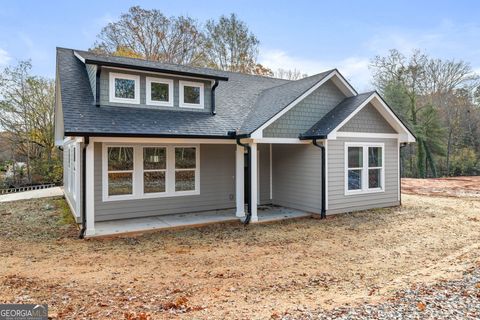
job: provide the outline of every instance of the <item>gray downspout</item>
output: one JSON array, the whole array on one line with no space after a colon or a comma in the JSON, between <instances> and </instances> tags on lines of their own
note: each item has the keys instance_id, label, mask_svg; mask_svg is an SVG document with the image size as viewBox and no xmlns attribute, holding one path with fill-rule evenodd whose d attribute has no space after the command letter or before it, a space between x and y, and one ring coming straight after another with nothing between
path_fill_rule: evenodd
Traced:
<instances>
[{"instance_id":1,"label":"gray downspout","mask_svg":"<svg viewBox=\"0 0 480 320\"><path fill-rule=\"evenodd\" d=\"M217 87L219 83L218 79L217 81L216 79L211 89L211 111L212 115L216 115L215 95L215 90Z\"/></svg>"},{"instance_id":2,"label":"gray downspout","mask_svg":"<svg viewBox=\"0 0 480 320\"><path fill-rule=\"evenodd\" d=\"M242 144L240 141L240 138L236 138L236 143L241 146L247 149L247 155L248 169L247 173L248 177L248 183L251 184L251 162L252 164L251 157L251 149L250 145L246 144ZM247 194L247 213L245 219L243 223L246 225L250 223L252 210L251 209L252 205L251 200L251 194ZM251 188L249 188L249 189L251 193Z\"/></svg>"},{"instance_id":3,"label":"gray downspout","mask_svg":"<svg viewBox=\"0 0 480 320\"><path fill-rule=\"evenodd\" d=\"M79 234L79 239L84 239L86 228L86 150L89 143L89 137L87 136L85 137L84 138L84 147L82 151L82 200L82 208L81 212L82 216L82 227Z\"/></svg>"},{"instance_id":4,"label":"gray downspout","mask_svg":"<svg viewBox=\"0 0 480 320\"><path fill-rule=\"evenodd\" d=\"M100 87L101 69L102 68L99 64L97 67L96 74L96 82L95 103L98 108L100 105Z\"/></svg>"},{"instance_id":5,"label":"gray downspout","mask_svg":"<svg viewBox=\"0 0 480 320\"><path fill-rule=\"evenodd\" d=\"M326 216L326 177L325 172L326 174L325 153L325 148L324 146L317 143L317 139L313 139L313 145L321 149L321 159L322 163L321 172L322 179L321 184L322 188L321 207L321 214L320 218L325 220Z\"/></svg>"}]
</instances>

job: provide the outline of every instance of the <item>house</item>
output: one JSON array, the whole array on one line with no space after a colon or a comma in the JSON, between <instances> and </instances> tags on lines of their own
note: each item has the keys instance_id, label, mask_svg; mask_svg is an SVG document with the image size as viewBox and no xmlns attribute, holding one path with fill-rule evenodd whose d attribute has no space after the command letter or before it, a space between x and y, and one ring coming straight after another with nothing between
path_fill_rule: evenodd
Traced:
<instances>
[{"instance_id":1,"label":"house","mask_svg":"<svg viewBox=\"0 0 480 320\"><path fill-rule=\"evenodd\" d=\"M55 134L57 145L64 149L64 176L66 198L85 236L96 236L96 225L106 221L129 222L125 219L230 209L232 216L244 217L251 222L258 221L258 206L270 204L317 214L322 216L371 208L400 205L399 146L416 141L415 137L387 105L377 92L357 93L336 68L295 81L154 62L122 57L106 57L79 50L57 48Z\"/></svg>"}]
</instances>

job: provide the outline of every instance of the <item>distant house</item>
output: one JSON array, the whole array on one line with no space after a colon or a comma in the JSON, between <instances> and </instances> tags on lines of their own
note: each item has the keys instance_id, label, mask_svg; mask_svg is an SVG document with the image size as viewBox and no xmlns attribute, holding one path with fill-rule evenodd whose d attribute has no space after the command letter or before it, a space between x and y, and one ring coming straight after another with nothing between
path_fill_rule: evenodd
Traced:
<instances>
[{"instance_id":1,"label":"distant house","mask_svg":"<svg viewBox=\"0 0 480 320\"><path fill-rule=\"evenodd\" d=\"M78 222L83 224L86 236L96 236L95 225L100 222L125 219L207 211L232 208L232 214L241 217L247 215L252 223L258 220L257 209L259 205L270 204L305 211L323 216L363 209L400 205L399 146L416 141L415 137L393 112L377 92L358 93L336 69L294 81L118 57L105 57L78 50L57 48L55 127L56 144L64 148L64 177L66 197Z\"/></svg>"}]
</instances>

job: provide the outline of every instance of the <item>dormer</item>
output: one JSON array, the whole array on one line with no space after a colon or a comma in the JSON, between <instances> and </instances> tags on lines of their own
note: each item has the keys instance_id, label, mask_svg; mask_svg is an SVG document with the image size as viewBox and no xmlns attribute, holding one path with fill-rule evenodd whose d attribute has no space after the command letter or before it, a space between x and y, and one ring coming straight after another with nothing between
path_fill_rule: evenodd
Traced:
<instances>
[{"instance_id":1,"label":"dormer","mask_svg":"<svg viewBox=\"0 0 480 320\"><path fill-rule=\"evenodd\" d=\"M224 72L203 68L189 67L121 57L106 57L82 51L75 51L75 56L85 64L95 104L99 107L106 106L143 108L165 110L203 112L215 114L215 89L220 81L229 81Z\"/></svg>"}]
</instances>

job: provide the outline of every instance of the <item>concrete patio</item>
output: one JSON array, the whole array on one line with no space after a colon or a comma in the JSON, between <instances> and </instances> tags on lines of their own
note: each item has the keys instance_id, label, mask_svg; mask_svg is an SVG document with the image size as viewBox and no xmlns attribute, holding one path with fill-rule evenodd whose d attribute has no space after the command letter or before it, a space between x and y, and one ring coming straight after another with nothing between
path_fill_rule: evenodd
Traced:
<instances>
[{"instance_id":1,"label":"concrete patio","mask_svg":"<svg viewBox=\"0 0 480 320\"><path fill-rule=\"evenodd\" d=\"M245 218L239 218L235 216L235 209L220 210L194 213L186 213L149 217L100 222L95 222L95 234L88 238L134 233L139 233L156 230L187 227L200 226L214 223L237 222L241 222ZM258 223L263 223L281 220L309 217L313 214L307 212L283 207L271 206L260 206L258 209Z\"/></svg>"}]
</instances>

